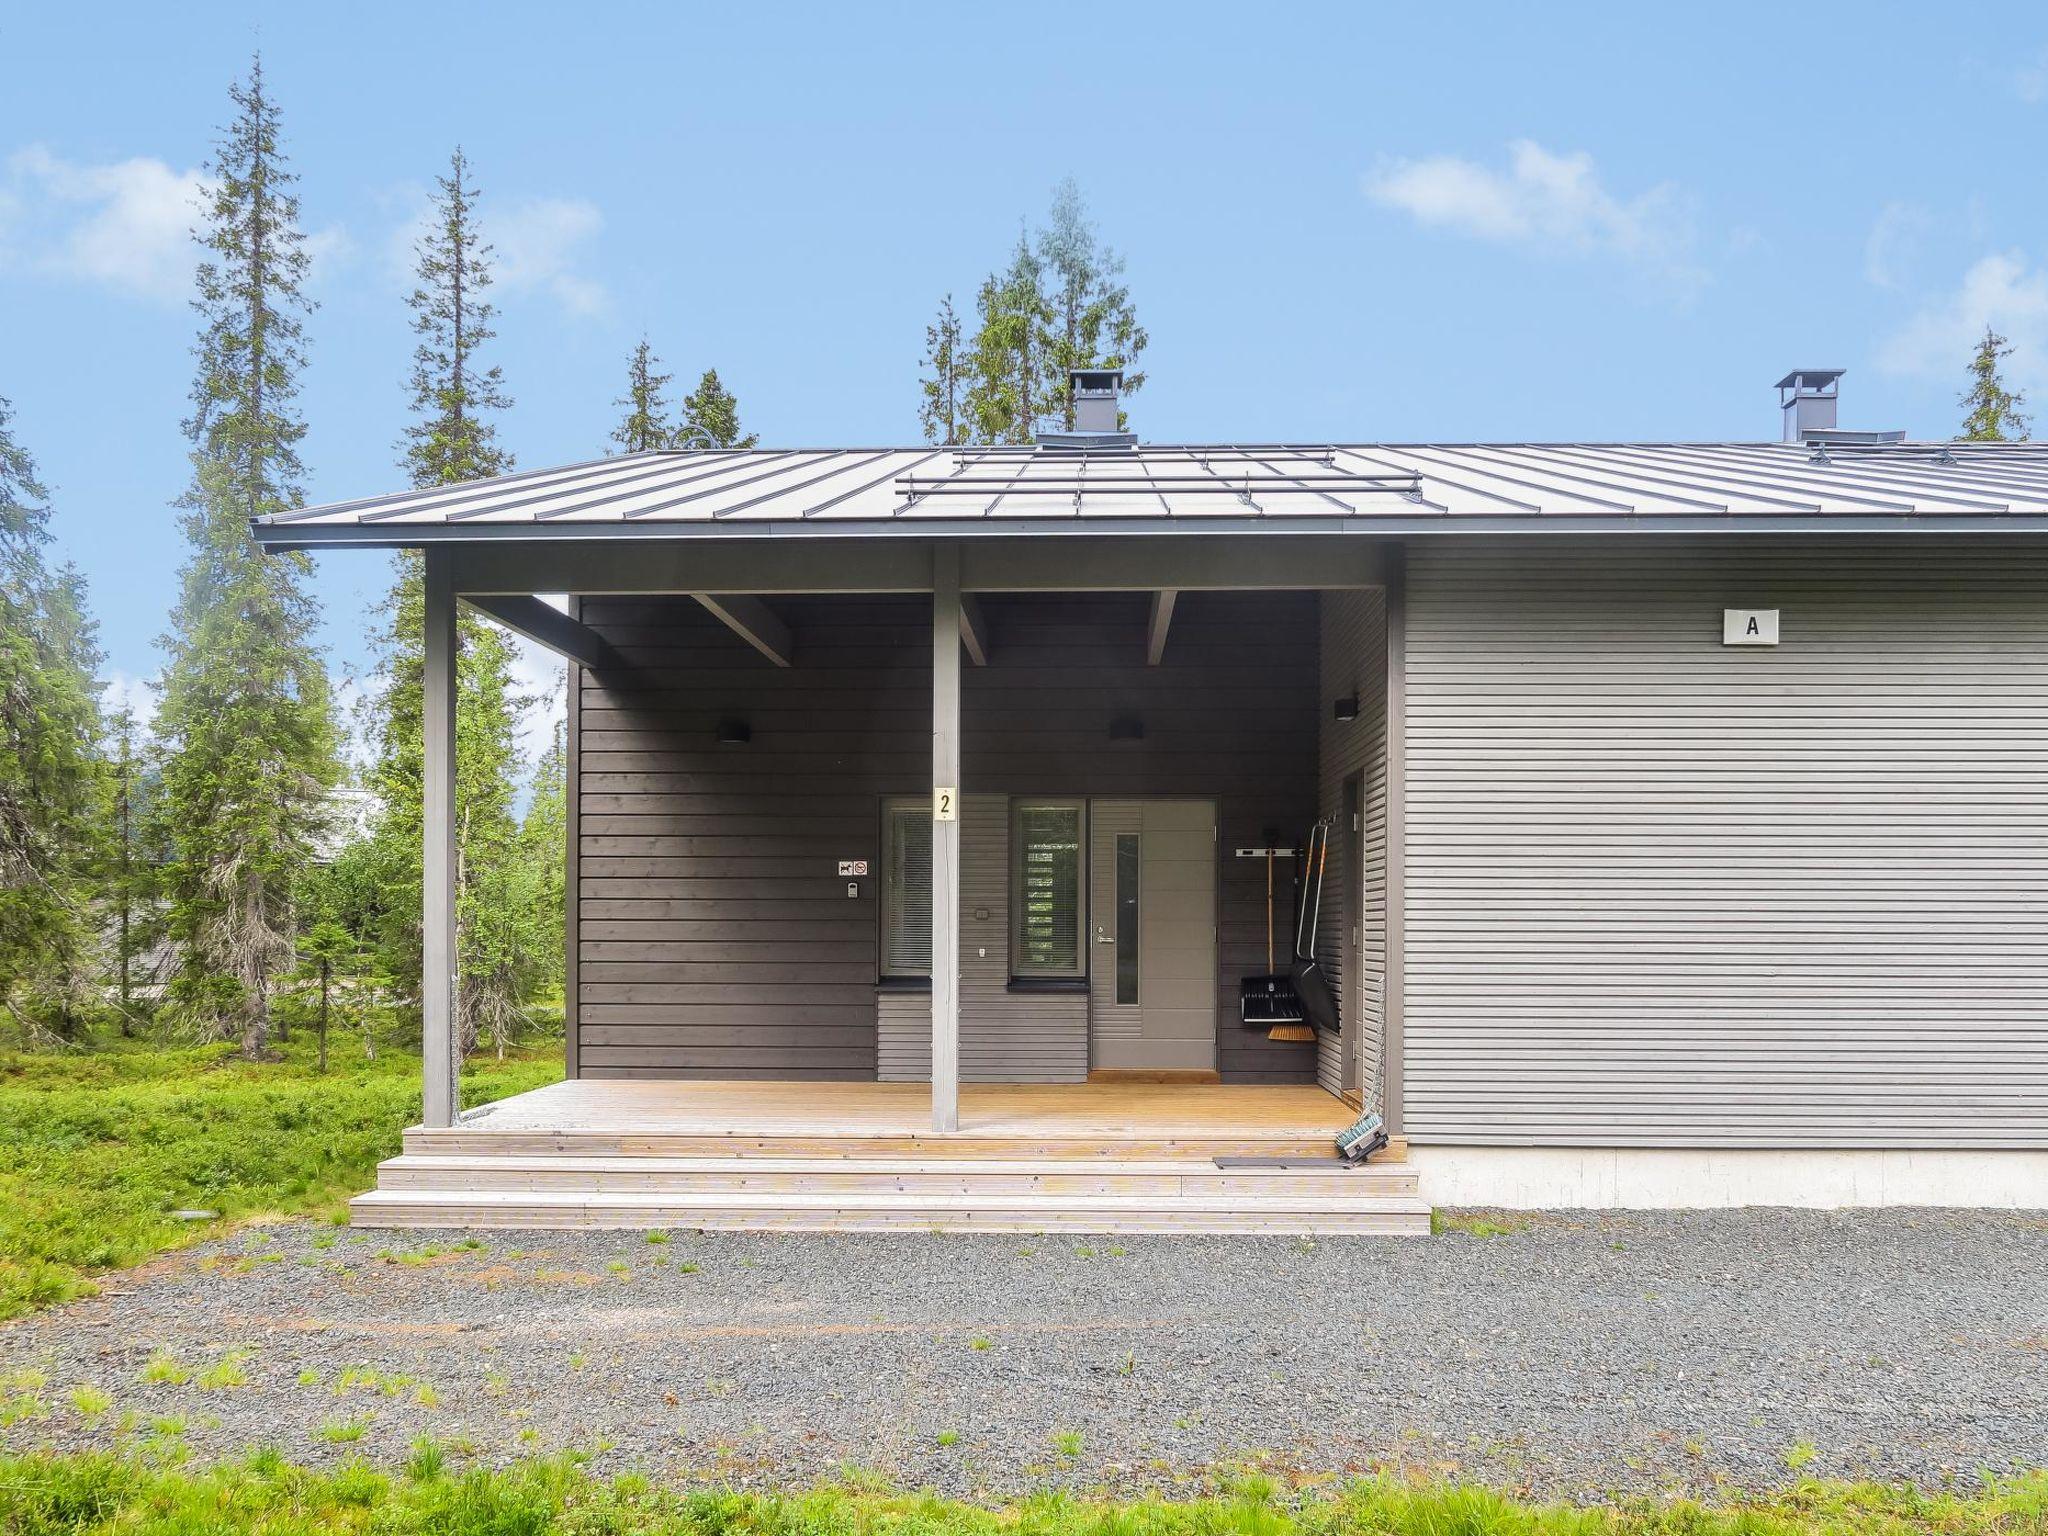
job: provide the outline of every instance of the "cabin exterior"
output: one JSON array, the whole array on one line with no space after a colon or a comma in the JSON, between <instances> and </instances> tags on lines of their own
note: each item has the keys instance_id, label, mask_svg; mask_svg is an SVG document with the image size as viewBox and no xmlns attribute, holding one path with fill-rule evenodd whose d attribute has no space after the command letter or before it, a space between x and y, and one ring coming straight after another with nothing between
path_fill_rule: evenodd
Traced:
<instances>
[{"instance_id":1,"label":"cabin exterior","mask_svg":"<svg viewBox=\"0 0 2048 1536\"><path fill-rule=\"evenodd\" d=\"M423 1122L358 1211L365 1221L1332 1231L1426 1231L1428 1205L2048 1204L2048 449L1918 445L1800 422L1783 444L1143 447L1112 430L1023 448L645 454L259 521L267 548L423 547L428 571L427 1081ZM571 657L568 1083L481 1114L456 1115L450 1040L452 641L459 600ZM1337 998L1337 1022L1298 1042L1240 1022L1240 980L1287 966L1308 827L1330 827L1311 947ZM1384 1116L1395 1143L1355 1172L1329 1162L1329 1137L1365 1108Z\"/></svg>"}]
</instances>

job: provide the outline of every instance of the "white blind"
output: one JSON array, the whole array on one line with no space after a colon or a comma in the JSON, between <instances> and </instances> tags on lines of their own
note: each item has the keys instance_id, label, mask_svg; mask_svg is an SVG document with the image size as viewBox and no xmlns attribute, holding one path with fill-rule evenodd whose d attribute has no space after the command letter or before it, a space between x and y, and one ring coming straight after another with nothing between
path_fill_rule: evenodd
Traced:
<instances>
[{"instance_id":1,"label":"white blind","mask_svg":"<svg viewBox=\"0 0 2048 1536\"><path fill-rule=\"evenodd\" d=\"M929 976L931 967L932 817L930 804L921 802L892 802L885 808L884 893L882 920L882 974L889 976Z\"/></svg>"},{"instance_id":2,"label":"white blind","mask_svg":"<svg viewBox=\"0 0 2048 1536\"><path fill-rule=\"evenodd\" d=\"M1082 888L1082 812L1079 803L1021 804L1017 807L1015 831L1016 906L1013 963L1019 975L1078 976L1082 971L1081 938Z\"/></svg>"}]
</instances>

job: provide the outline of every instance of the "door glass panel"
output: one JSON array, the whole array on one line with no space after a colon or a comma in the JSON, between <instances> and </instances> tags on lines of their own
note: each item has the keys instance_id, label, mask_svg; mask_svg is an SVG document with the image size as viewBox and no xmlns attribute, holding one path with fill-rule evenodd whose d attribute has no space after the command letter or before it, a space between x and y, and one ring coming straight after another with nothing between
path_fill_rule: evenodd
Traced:
<instances>
[{"instance_id":1,"label":"door glass panel","mask_svg":"<svg viewBox=\"0 0 2048 1536\"><path fill-rule=\"evenodd\" d=\"M1083 816L1080 802L1018 804L1013 810L1013 972L1019 976L1078 977L1084 973L1081 948L1083 911L1082 876Z\"/></svg>"},{"instance_id":2,"label":"door glass panel","mask_svg":"<svg viewBox=\"0 0 2048 1536\"><path fill-rule=\"evenodd\" d=\"M1116 998L1118 1004L1136 1004L1139 1000L1139 962L1140 838L1137 834L1119 834L1116 839Z\"/></svg>"}]
</instances>

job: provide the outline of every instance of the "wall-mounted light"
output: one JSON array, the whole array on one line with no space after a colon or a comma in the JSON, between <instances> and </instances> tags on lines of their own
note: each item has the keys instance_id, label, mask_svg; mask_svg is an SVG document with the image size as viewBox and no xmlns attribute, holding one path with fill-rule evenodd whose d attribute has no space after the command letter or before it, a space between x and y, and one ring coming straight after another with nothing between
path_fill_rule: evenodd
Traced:
<instances>
[{"instance_id":1,"label":"wall-mounted light","mask_svg":"<svg viewBox=\"0 0 2048 1536\"><path fill-rule=\"evenodd\" d=\"M1114 718L1109 725L1109 738L1111 742L1139 742L1145 739L1145 729L1143 721L1136 716L1126 715Z\"/></svg>"},{"instance_id":2,"label":"wall-mounted light","mask_svg":"<svg viewBox=\"0 0 2048 1536\"><path fill-rule=\"evenodd\" d=\"M716 733L716 739L719 744L728 746L747 745L751 740L751 730L747 721L736 719L724 719L719 722Z\"/></svg>"},{"instance_id":3,"label":"wall-mounted light","mask_svg":"<svg viewBox=\"0 0 2048 1536\"><path fill-rule=\"evenodd\" d=\"M1350 722L1358 719L1359 709L1359 699L1354 695L1335 699L1333 708L1334 718L1340 722Z\"/></svg>"}]
</instances>

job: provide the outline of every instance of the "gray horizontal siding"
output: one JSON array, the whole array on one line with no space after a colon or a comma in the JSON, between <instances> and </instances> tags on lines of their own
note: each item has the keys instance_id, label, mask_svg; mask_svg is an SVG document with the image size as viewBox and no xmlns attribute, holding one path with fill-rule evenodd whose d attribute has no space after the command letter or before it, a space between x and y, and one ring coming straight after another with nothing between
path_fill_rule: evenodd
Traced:
<instances>
[{"instance_id":1,"label":"gray horizontal siding","mask_svg":"<svg viewBox=\"0 0 2048 1536\"><path fill-rule=\"evenodd\" d=\"M1009 801L1005 795L966 794L961 803L960 1076L966 1082L1085 1082L1089 1064L1088 1011L1086 995L1010 992L1008 959ZM929 993L883 992L878 994L878 1071L883 1080L929 1081L931 1066L931 1002Z\"/></svg>"},{"instance_id":2,"label":"gray horizontal siding","mask_svg":"<svg viewBox=\"0 0 2048 1536\"><path fill-rule=\"evenodd\" d=\"M1749 539L1418 543L1411 551L1408 635L1405 1114L1416 1141L1547 1144L1934 1147L2048 1146L2048 555L2039 543L1922 539L1813 541ZM1722 607L1780 607L1783 642L1776 650L1722 647Z\"/></svg>"}]
</instances>

